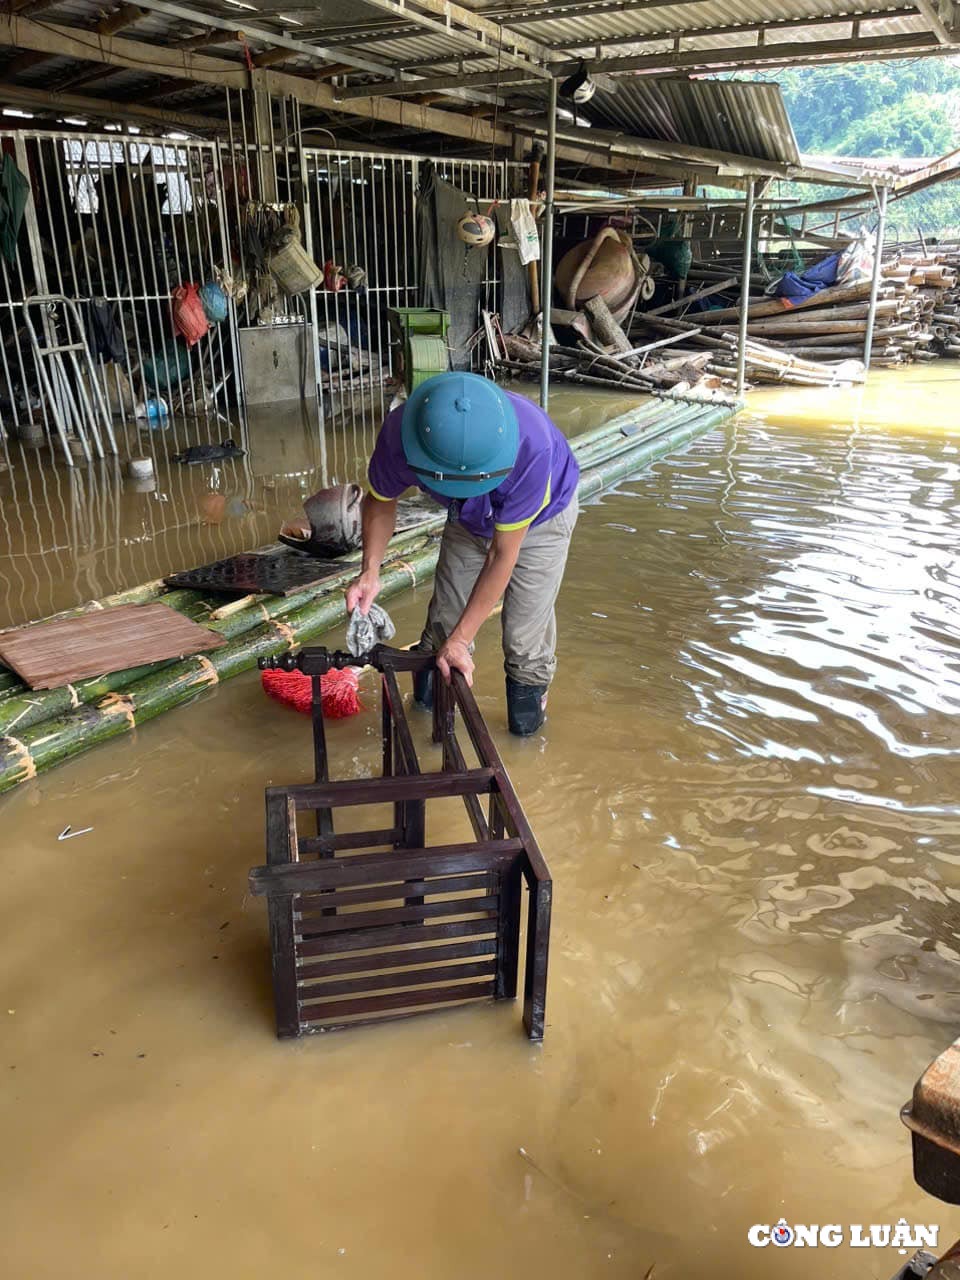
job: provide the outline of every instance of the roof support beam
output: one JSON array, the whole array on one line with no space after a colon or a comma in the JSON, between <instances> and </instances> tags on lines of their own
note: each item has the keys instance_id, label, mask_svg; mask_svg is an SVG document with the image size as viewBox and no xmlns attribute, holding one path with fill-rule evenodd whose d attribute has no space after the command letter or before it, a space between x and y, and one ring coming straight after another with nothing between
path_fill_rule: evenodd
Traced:
<instances>
[{"instance_id":1,"label":"roof support beam","mask_svg":"<svg viewBox=\"0 0 960 1280\"><path fill-rule=\"evenodd\" d=\"M899 8L858 14L855 18L848 14L783 19L761 22L756 21L691 29L678 29L660 33L636 33L599 38L586 33L582 42L560 41L549 42L552 49L569 48L611 48L621 45L638 45L679 40L689 40L726 35L757 34L783 30L806 29L842 25L851 26L856 22L863 24L876 21L884 21L920 17L920 11L915 3Z\"/></svg>"},{"instance_id":2,"label":"roof support beam","mask_svg":"<svg viewBox=\"0 0 960 1280\"><path fill-rule=\"evenodd\" d=\"M414 0L418 7L414 9L404 0L364 0L369 6L383 11L396 18L407 20L456 41L479 56L492 50L500 59L503 65L532 70L539 78L550 78L550 72L544 68L554 57L553 52L544 45L520 35L498 22L493 22L449 0Z\"/></svg>"},{"instance_id":3,"label":"roof support beam","mask_svg":"<svg viewBox=\"0 0 960 1280\"><path fill-rule=\"evenodd\" d=\"M531 71L516 70L500 71L494 68L489 71L463 75L455 75L394 81L382 84L341 87L336 90L339 100L346 101L359 97L398 96L451 89L466 89L483 85L508 85L520 83L539 82L539 78Z\"/></svg>"},{"instance_id":4,"label":"roof support beam","mask_svg":"<svg viewBox=\"0 0 960 1280\"><path fill-rule=\"evenodd\" d=\"M261 42L320 60L348 62L357 69L390 76L394 76L394 67L354 54L351 50L310 43L256 27L247 23L217 17L205 11L193 9L169 0L142 0L144 8L172 17L180 18L204 27L210 27L234 33L241 33L248 41Z\"/></svg>"},{"instance_id":5,"label":"roof support beam","mask_svg":"<svg viewBox=\"0 0 960 1280\"><path fill-rule=\"evenodd\" d=\"M511 28L521 24L544 21L553 18L588 18L594 14L629 12L687 6L703 2L703 0L561 0L555 3L549 3L518 10L498 6L496 9L480 10L481 14L500 19Z\"/></svg>"},{"instance_id":6,"label":"roof support beam","mask_svg":"<svg viewBox=\"0 0 960 1280\"><path fill-rule=\"evenodd\" d=\"M146 15L146 10L138 5L125 4L113 13L101 19L92 29L97 35L109 35L128 27ZM29 51L19 55L3 68L3 75L9 79L24 70L53 60L55 55L34 51Z\"/></svg>"},{"instance_id":7,"label":"roof support beam","mask_svg":"<svg viewBox=\"0 0 960 1280\"><path fill-rule=\"evenodd\" d=\"M23 107L34 107L43 112L54 114L63 113L101 116L106 115L122 120L164 125L171 128L216 132L226 130L223 120L194 113L160 109L137 103L115 101L76 94L56 92L0 82L0 102Z\"/></svg>"},{"instance_id":8,"label":"roof support beam","mask_svg":"<svg viewBox=\"0 0 960 1280\"><path fill-rule=\"evenodd\" d=\"M593 153L596 161L614 168L613 159L627 160L637 173L657 171L647 165L665 163L673 173L696 174L698 170L707 170L705 180L719 181L723 186L727 179L737 180L766 177L819 182L849 188L871 186L873 181L854 172L818 170L805 165L797 166L676 142L636 138L618 132L596 128L586 129L560 124L556 132L559 141ZM516 132L545 136L548 124L542 117L530 118L501 112L500 120L513 126Z\"/></svg>"},{"instance_id":9,"label":"roof support beam","mask_svg":"<svg viewBox=\"0 0 960 1280\"><path fill-rule=\"evenodd\" d=\"M511 146L512 136L508 129L494 128L484 120L384 97L355 99L348 105L338 102L332 87L320 81L276 71L249 71L239 63L182 50L171 49L117 37L98 36L45 22L39 23L0 12L0 46L13 46L121 68L210 85L219 89L249 89L251 82L275 95L292 96L302 103L327 112L336 112L391 123L418 131L438 133L484 146Z\"/></svg>"},{"instance_id":10,"label":"roof support beam","mask_svg":"<svg viewBox=\"0 0 960 1280\"><path fill-rule=\"evenodd\" d=\"M926 48L938 42L932 34L918 32L848 40L830 40L811 42L781 42L723 48L675 51L591 60L591 70L612 73L632 71L657 72L691 68L716 69L746 64L759 65L768 61L807 62L819 57L827 58L834 55L882 52L892 53ZM551 68L558 74L570 73L578 64L575 60Z\"/></svg>"},{"instance_id":11,"label":"roof support beam","mask_svg":"<svg viewBox=\"0 0 960 1280\"><path fill-rule=\"evenodd\" d=\"M948 46L956 43L957 31L951 32L944 20L942 11L946 9L952 17L953 4L949 3L945 6L938 0L916 0L917 6L933 32L940 43Z\"/></svg>"}]
</instances>

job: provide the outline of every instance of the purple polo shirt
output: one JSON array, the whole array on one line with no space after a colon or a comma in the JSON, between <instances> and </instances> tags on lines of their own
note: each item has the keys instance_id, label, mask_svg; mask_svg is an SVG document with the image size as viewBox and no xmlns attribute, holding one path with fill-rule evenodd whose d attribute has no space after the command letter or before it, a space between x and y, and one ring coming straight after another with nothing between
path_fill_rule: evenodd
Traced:
<instances>
[{"instance_id":1,"label":"purple polo shirt","mask_svg":"<svg viewBox=\"0 0 960 1280\"><path fill-rule=\"evenodd\" d=\"M517 415L519 426L519 446L517 459L508 476L492 492L460 501L459 520L468 531L481 538L491 539L495 530L507 531L542 524L567 508L576 491L579 479L579 468L567 440L542 409L524 397L507 392ZM448 510L453 499L433 492L409 466L402 449L401 422L404 409L402 404L389 413L383 422L368 469L369 486L373 497L386 501L394 499L411 487L419 488Z\"/></svg>"}]
</instances>

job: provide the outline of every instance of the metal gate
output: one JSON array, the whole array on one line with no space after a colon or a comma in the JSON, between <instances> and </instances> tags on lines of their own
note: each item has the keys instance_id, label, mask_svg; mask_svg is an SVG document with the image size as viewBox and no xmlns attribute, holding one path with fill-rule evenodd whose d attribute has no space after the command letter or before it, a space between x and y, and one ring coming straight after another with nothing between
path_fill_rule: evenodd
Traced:
<instances>
[{"instance_id":1,"label":"metal gate","mask_svg":"<svg viewBox=\"0 0 960 1280\"><path fill-rule=\"evenodd\" d=\"M396 389L390 380L392 357L388 312L390 308L420 305L416 200L424 158L395 154L306 149L303 153L304 221L307 247L320 267L327 267L325 286L312 292L311 301L321 419L327 436L327 455L333 479L360 475L385 411ZM511 162L440 159L433 160L438 176L484 203L508 198L521 166ZM501 278L500 251L492 247L487 254L482 284L482 309L497 310ZM345 272L343 287L338 288L337 267ZM472 362L479 368L479 349Z\"/></svg>"},{"instance_id":2,"label":"metal gate","mask_svg":"<svg viewBox=\"0 0 960 1280\"><path fill-rule=\"evenodd\" d=\"M188 438L211 438L221 432L229 402L237 399L234 326L229 315L191 348L176 338L171 317L172 296L177 286L224 281L229 288L230 251L218 147L213 143L110 134L17 133L0 135L0 146L14 157L31 190L14 263L0 260L0 432L7 449L11 427L22 438L51 431L51 408L38 386L35 357L23 320L23 299L33 294L62 295L79 304L102 390L120 425L122 450L138 452L138 425L166 424L165 443L179 448ZM47 339L63 332L63 318L54 310L48 321ZM186 432L185 420L199 420L201 425Z\"/></svg>"}]
</instances>

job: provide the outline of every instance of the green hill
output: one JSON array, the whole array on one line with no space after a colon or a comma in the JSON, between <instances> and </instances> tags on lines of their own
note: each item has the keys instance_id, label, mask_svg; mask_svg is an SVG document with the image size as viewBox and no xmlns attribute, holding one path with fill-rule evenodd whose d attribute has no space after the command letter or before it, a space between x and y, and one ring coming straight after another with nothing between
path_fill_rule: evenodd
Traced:
<instances>
[{"instance_id":1,"label":"green hill","mask_svg":"<svg viewBox=\"0 0 960 1280\"><path fill-rule=\"evenodd\" d=\"M910 62L857 63L782 71L774 77L779 82L802 151L839 156L892 156L936 158L960 145L960 67L954 59L926 58Z\"/></svg>"},{"instance_id":2,"label":"green hill","mask_svg":"<svg viewBox=\"0 0 960 1280\"><path fill-rule=\"evenodd\" d=\"M960 147L960 59L931 57L899 62L869 62L783 70L756 77L779 82L801 152L834 157L912 157L935 158ZM914 238L919 227L925 235L960 234L960 182L953 181L892 204L890 212L891 237ZM807 200L818 197L808 186L795 192Z\"/></svg>"}]
</instances>

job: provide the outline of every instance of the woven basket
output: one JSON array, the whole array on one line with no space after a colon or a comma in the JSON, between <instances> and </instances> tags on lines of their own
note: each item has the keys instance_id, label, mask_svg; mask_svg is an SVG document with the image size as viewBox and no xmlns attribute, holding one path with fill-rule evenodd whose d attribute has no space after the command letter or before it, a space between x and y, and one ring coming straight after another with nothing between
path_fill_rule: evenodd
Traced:
<instances>
[{"instance_id":1,"label":"woven basket","mask_svg":"<svg viewBox=\"0 0 960 1280\"><path fill-rule=\"evenodd\" d=\"M268 257L268 267L286 294L291 295L298 294L318 285L322 282L322 273L313 261L294 232L281 247L273 250Z\"/></svg>"}]
</instances>

